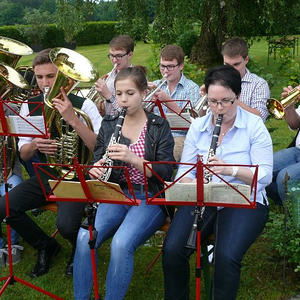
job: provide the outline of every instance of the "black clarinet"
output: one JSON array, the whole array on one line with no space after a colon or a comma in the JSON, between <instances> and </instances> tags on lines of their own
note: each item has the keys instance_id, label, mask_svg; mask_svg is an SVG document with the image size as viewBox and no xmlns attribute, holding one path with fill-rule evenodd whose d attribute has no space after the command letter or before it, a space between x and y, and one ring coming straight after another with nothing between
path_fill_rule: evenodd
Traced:
<instances>
[{"instance_id":1,"label":"black clarinet","mask_svg":"<svg viewBox=\"0 0 300 300\"><path fill-rule=\"evenodd\" d=\"M117 144L119 141L121 136L121 132L125 117L127 111L127 107L123 107L119 116L117 122L114 132L111 137L110 141L107 148L108 149L111 145ZM106 161L101 165L105 166L109 166L109 167L113 166L113 160L108 156L109 152L107 149L104 155L103 155L102 159ZM103 174L98 178L103 181L107 182L111 174L112 168L105 168Z\"/></svg>"},{"instance_id":2,"label":"black clarinet","mask_svg":"<svg viewBox=\"0 0 300 300\"><path fill-rule=\"evenodd\" d=\"M196 250L197 232L198 228L202 225L200 224L205 210L205 206L200 207L196 206L195 208L194 215L194 220L192 228L186 246L186 248L188 248ZM215 127L214 129L210 147L208 152L207 163L211 157L215 156L217 147L223 119L223 114L219 114L217 118ZM212 174L206 169L205 168L204 175L204 179L206 179L208 184L212 179Z\"/></svg>"}]
</instances>

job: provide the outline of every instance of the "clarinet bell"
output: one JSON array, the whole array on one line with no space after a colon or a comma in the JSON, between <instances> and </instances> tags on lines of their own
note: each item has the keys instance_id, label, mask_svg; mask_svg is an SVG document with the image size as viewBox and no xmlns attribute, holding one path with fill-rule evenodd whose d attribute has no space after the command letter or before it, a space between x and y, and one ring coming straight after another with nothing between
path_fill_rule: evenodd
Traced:
<instances>
[{"instance_id":1,"label":"clarinet bell","mask_svg":"<svg viewBox=\"0 0 300 300\"><path fill-rule=\"evenodd\" d=\"M185 247L191 249L196 250L197 248L196 244L197 240L197 223L194 222L188 239L187 243Z\"/></svg>"}]
</instances>

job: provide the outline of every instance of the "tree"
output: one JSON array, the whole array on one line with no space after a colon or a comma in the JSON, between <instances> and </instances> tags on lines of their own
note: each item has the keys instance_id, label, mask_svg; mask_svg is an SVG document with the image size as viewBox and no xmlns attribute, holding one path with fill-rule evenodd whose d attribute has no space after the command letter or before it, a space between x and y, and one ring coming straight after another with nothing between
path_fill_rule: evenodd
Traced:
<instances>
[{"instance_id":1,"label":"tree","mask_svg":"<svg viewBox=\"0 0 300 300\"><path fill-rule=\"evenodd\" d=\"M221 62L221 58L220 54L221 46L225 39L237 35L242 36L249 40L261 35L288 34L299 32L299 4L292 0L254 0L250 1L246 0L183 0L179 1L167 0L159 0L155 19L153 29L159 39L159 44L176 43L179 35L191 29L194 22L201 21L201 30L197 41L191 53L191 60L201 65L207 67Z\"/></svg>"},{"instance_id":2,"label":"tree","mask_svg":"<svg viewBox=\"0 0 300 300\"><path fill-rule=\"evenodd\" d=\"M63 30L65 37L65 41L69 43L73 43L76 35L84 29L84 23L89 15L93 13L96 1L92 0L57 0L57 9L56 20L57 26Z\"/></svg>"},{"instance_id":3,"label":"tree","mask_svg":"<svg viewBox=\"0 0 300 300\"><path fill-rule=\"evenodd\" d=\"M15 3L5 0L0 2L0 26L5 25L10 25L19 24L23 23L24 10L22 5L19 3Z\"/></svg>"}]
</instances>

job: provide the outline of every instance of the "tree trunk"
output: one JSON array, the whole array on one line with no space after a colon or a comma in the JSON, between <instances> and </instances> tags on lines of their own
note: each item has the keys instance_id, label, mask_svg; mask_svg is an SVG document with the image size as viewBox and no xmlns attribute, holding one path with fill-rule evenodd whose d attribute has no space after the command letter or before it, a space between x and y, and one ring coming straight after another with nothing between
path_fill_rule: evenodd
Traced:
<instances>
[{"instance_id":1,"label":"tree trunk","mask_svg":"<svg viewBox=\"0 0 300 300\"><path fill-rule=\"evenodd\" d=\"M215 1L206 0L204 10L204 14L202 19L202 23L200 35L195 45L193 46L191 54L191 61L199 65L204 68L208 68L217 65L222 64L223 60L221 54L221 49L222 43L225 39L226 25L226 19L224 11L224 7L221 6L221 2ZM214 20L214 23L211 21Z\"/></svg>"}]
</instances>

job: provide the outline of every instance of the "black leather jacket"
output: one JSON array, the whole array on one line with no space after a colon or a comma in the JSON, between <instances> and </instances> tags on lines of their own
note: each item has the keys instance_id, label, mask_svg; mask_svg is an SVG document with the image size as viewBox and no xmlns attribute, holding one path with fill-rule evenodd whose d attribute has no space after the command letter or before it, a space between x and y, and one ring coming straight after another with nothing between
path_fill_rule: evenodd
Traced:
<instances>
[{"instance_id":1,"label":"black leather jacket","mask_svg":"<svg viewBox=\"0 0 300 300\"><path fill-rule=\"evenodd\" d=\"M175 161L173 156L174 140L168 122L159 116L146 112L148 120L145 142L145 159L149 161ZM113 116L105 116L102 122L97 139L97 142L94 151L94 156L91 165L101 159L105 152L115 128L119 116L111 117ZM153 164L152 167L155 172L165 181L170 181L174 170L174 165L170 164ZM156 176L148 177L148 186L151 193L155 194L162 189L163 185L157 178ZM118 183L121 169L113 168L109 181ZM119 143L129 145L131 141L121 135ZM120 166L125 164L120 161L114 161L114 166Z\"/></svg>"}]
</instances>

